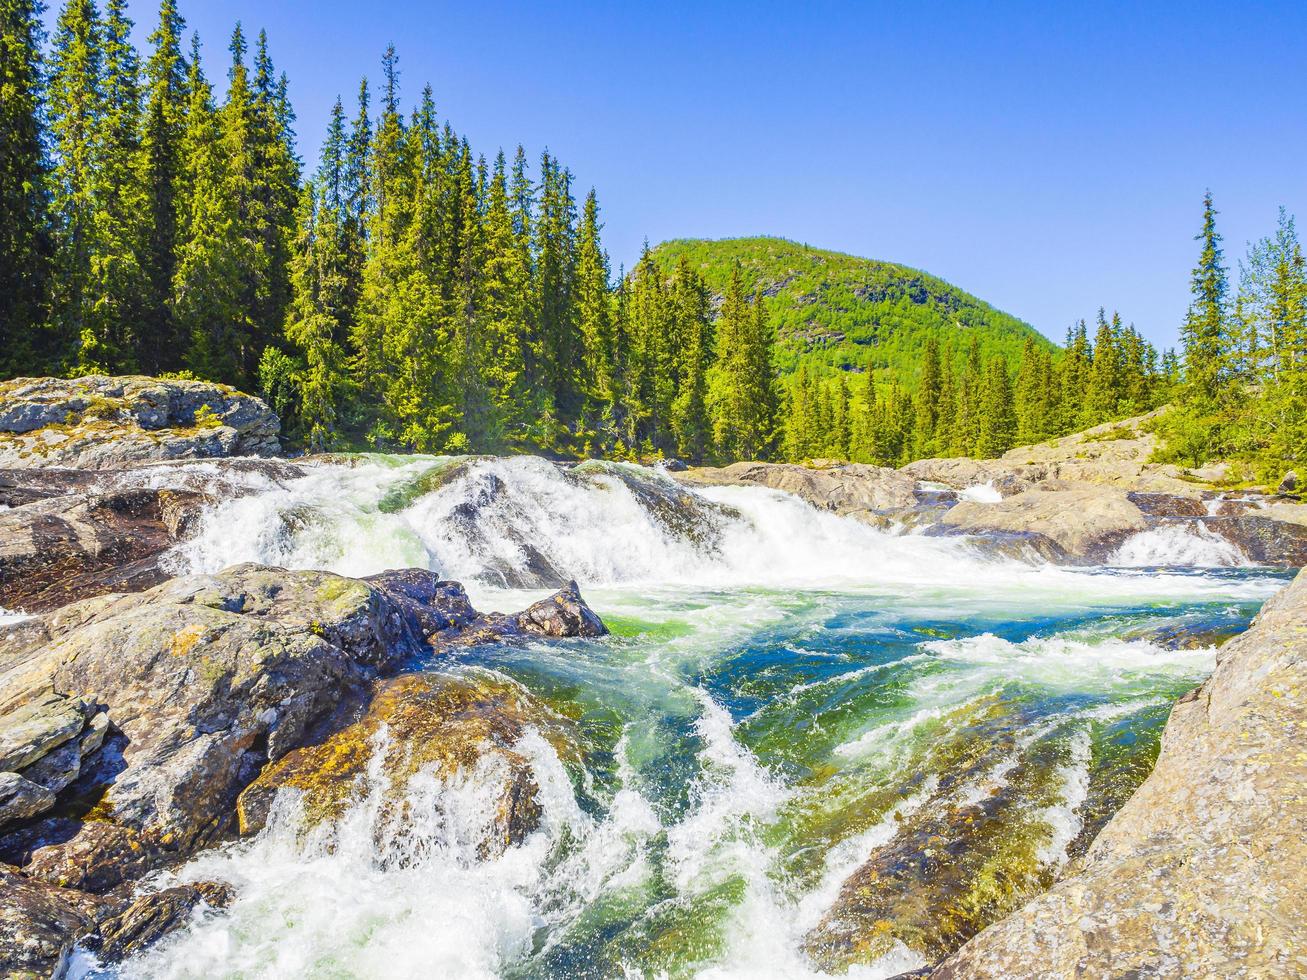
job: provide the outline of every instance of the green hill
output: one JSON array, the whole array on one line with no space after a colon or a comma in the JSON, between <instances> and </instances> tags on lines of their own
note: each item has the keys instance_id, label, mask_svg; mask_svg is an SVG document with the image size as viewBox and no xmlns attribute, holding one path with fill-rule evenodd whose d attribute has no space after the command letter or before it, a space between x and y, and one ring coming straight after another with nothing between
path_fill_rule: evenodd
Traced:
<instances>
[{"instance_id":1,"label":"green hill","mask_svg":"<svg viewBox=\"0 0 1307 980\"><path fill-rule=\"evenodd\" d=\"M817 372L877 370L884 381L896 379L910 388L915 387L917 369L926 340L932 335L960 361L974 336L979 339L983 356L1002 352L1014 366L1028 336L1047 348L1055 346L1028 324L931 275L905 266L814 248L780 238L758 237L720 240L690 239L667 241L652 251L656 262L668 273L685 256L719 298L738 260L750 290L762 290L777 328L779 366L785 374L804 364Z\"/></svg>"}]
</instances>

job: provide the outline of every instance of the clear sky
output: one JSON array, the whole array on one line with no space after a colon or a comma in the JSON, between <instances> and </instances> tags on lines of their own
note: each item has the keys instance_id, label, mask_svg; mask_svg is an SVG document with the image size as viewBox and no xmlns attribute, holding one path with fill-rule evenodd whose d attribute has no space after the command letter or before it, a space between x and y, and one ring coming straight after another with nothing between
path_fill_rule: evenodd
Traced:
<instances>
[{"instance_id":1,"label":"clear sky","mask_svg":"<svg viewBox=\"0 0 1307 980\"><path fill-rule=\"evenodd\" d=\"M504 3L476 0L181 0L181 10L205 42L210 78L224 78L227 34L240 19L251 35L266 26L275 63L289 73L303 156L314 165L328 110L338 92L351 104L360 75L379 76L379 54L392 39L398 47L406 104L430 81L440 110L480 153L523 143L533 158L547 145L601 201L613 266L634 262L643 239L768 234L925 268L1060 338L1071 320L1114 306L1159 345L1173 344L1185 309L1202 193L1213 190L1231 264L1249 240L1272 230L1278 204L1307 216L1307 2L752 3ZM142 42L155 17L155 0L132 0Z\"/></svg>"}]
</instances>

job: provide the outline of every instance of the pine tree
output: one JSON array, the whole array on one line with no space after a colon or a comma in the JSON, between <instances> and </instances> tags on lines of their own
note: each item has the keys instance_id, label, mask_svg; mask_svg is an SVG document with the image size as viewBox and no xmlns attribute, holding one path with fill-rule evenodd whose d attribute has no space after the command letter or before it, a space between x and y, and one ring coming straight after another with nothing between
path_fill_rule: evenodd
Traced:
<instances>
[{"instance_id":1,"label":"pine tree","mask_svg":"<svg viewBox=\"0 0 1307 980\"><path fill-rule=\"evenodd\" d=\"M56 341L47 334L48 296L52 244L49 235L49 175L42 138L43 123L40 3L36 0L0 0L0 127L0 289L0 370L7 374L36 373L55 359Z\"/></svg>"}]
</instances>

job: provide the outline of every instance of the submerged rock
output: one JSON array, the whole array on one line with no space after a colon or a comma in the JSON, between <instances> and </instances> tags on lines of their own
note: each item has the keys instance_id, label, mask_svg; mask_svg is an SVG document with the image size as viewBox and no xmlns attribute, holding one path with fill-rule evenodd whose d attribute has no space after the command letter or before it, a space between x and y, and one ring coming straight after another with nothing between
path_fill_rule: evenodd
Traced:
<instances>
[{"instance_id":1,"label":"submerged rock","mask_svg":"<svg viewBox=\"0 0 1307 980\"><path fill-rule=\"evenodd\" d=\"M1301 792L1307 781L1307 757L1302 750L1307 713L1307 573L1300 573L1295 582L1267 603L1250 630L1223 646L1214 675L1173 709L1153 773L1108 823L1069 875L1043 895L979 934L931 973L938 980L991 977L1030 978L1056 976L1297 976L1307 971L1307 885L1301 872L1307 859L1307 811Z\"/></svg>"},{"instance_id":2,"label":"submerged rock","mask_svg":"<svg viewBox=\"0 0 1307 980\"><path fill-rule=\"evenodd\" d=\"M1027 735L1038 721L1017 706L983 698L942 720L942 733L932 743L916 775L881 803L895 823L888 840L845 880L833 905L805 938L804 947L813 962L825 971L840 972L853 964L876 960L900 944L931 961L941 958L1027 896L1052 882L1053 868L1042 851L1052 832L1040 812L1059 802L1059 767L1066 761L1067 745L1053 733L1034 740Z\"/></svg>"},{"instance_id":3,"label":"submerged rock","mask_svg":"<svg viewBox=\"0 0 1307 980\"><path fill-rule=\"evenodd\" d=\"M415 673L378 682L363 718L319 744L297 749L266 769L242 794L238 804L241 832L248 835L263 828L277 793L289 790L297 794L307 826L340 817L350 805L369 793L380 793L389 802L391 836L411 821L432 816L413 812L424 800L407 795L412 778L420 772L445 780L470 777L476 771L494 782L497 803L477 845L482 855L495 855L536 829L541 813L537 787L528 761L515 746L529 729L538 731L565 754L575 755L574 736L569 722L556 716L517 683L487 671L470 671L460 674Z\"/></svg>"},{"instance_id":4,"label":"submerged rock","mask_svg":"<svg viewBox=\"0 0 1307 980\"><path fill-rule=\"evenodd\" d=\"M278 418L263 401L223 385L207 382L139 377L88 376L74 379L22 378L0 383L0 467L68 466L85 469L113 469L153 460L280 454Z\"/></svg>"}]
</instances>

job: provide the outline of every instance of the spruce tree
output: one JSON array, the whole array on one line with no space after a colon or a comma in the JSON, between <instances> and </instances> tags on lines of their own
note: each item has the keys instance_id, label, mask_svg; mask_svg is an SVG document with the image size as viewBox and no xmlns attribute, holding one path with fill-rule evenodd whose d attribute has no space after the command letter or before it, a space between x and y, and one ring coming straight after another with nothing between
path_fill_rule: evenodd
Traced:
<instances>
[{"instance_id":1,"label":"spruce tree","mask_svg":"<svg viewBox=\"0 0 1307 980\"><path fill-rule=\"evenodd\" d=\"M936 435L939 419L941 387L941 362L938 341L932 336L927 341L923 357L922 370L916 399L917 413L914 428L915 443L914 450L917 459L936 455Z\"/></svg>"},{"instance_id":2,"label":"spruce tree","mask_svg":"<svg viewBox=\"0 0 1307 980\"><path fill-rule=\"evenodd\" d=\"M1000 456L1014 445L1016 423L1011 386L1005 359L1000 355L990 357L985 366L980 398L976 454L983 458Z\"/></svg>"},{"instance_id":3,"label":"spruce tree","mask_svg":"<svg viewBox=\"0 0 1307 980\"><path fill-rule=\"evenodd\" d=\"M1117 332L1106 318L1104 310L1100 307L1085 400L1085 424L1093 425L1116 417L1123 377L1122 355L1117 343Z\"/></svg>"},{"instance_id":4,"label":"spruce tree","mask_svg":"<svg viewBox=\"0 0 1307 980\"><path fill-rule=\"evenodd\" d=\"M1208 192L1204 198L1202 227L1195 239L1201 243L1200 256L1191 278L1192 301L1181 331L1184 348L1186 399L1205 404L1214 404L1220 395L1229 347L1227 299L1228 283L1222 255L1221 238L1216 229L1213 196Z\"/></svg>"},{"instance_id":5,"label":"spruce tree","mask_svg":"<svg viewBox=\"0 0 1307 980\"><path fill-rule=\"evenodd\" d=\"M238 357L240 339L234 334L248 313L242 305L245 299L241 291L242 265L249 258L242 247L222 133L209 82L203 73L198 37L193 37L187 85L188 103L182 146L184 196L172 304L178 330L187 338L187 366L202 377L232 382L241 376L241 363Z\"/></svg>"},{"instance_id":6,"label":"spruce tree","mask_svg":"<svg viewBox=\"0 0 1307 980\"><path fill-rule=\"evenodd\" d=\"M152 372L179 370L187 347L173 313L173 290L181 244L180 236L185 198L183 148L188 97L187 68L180 44L185 25L174 0L161 0L157 25L148 39L152 49L145 66L144 106L139 149L140 183L144 197L145 239L141 260L148 287L145 308L139 321L137 359L143 369Z\"/></svg>"},{"instance_id":7,"label":"spruce tree","mask_svg":"<svg viewBox=\"0 0 1307 980\"><path fill-rule=\"evenodd\" d=\"M504 155L501 151L496 158L489 184L485 229L484 307L483 313L484 377L497 429L490 437L487 448L494 449L518 443L523 437L530 408L526 401L525 365L522 352L523 316L530 287L529 268L523 267L515 236L509 199Z\"/></svg>"},{"instance_id":8,"label":"spruce tree","mask_svg":"<svg viewBox=\"0 0 1307 980\"><path fill-rule=\"evenodd\" d=\"M598 418L611 403L614 396L613 349L608 258L600 243L599 210L595 192L592 188L586 198L578 234L575 295L578 327L583 350L580 381L589 404L592 418Z\"/></svg>"},{"instance_id":9,"label":"spruce tree","mask_svg":"<svg viewBox=\"0 0 1307 980\"><path fill-rule=\"evenodd\" d=\"M707 380L714 348L710 298L706 284L683 257L674 274L672 290L672 316L681 345L676 352L676 394L671 409L671 424L675 439L676 451L683 457L695 462L701 462L711 449L712 433L707 407Z\"/></svg>"},{"instance_id":10,"label":"spruce tree","mask_svg":"<svg viewBox=\"0 0 1307 980\"><path fill-rule=\"evenodd\" d=\"M539 214L535 229L535 253L537 264L538 328L541 347L541 377L545 394L557 417L565 423L575 420L582 406L578 379L583 353L573 297L576 272L576 208L571 192L571 174L560 166L557 160L546 151L541 157Z\"/></svg>"},{"instance_id":11,"label":"spruce tree","mask_svg":"<svg viewBox=\"0 0 1307 980\"><path fill-rule=\"evenodd\" d=\"M103 24L93 0L67 0L59 14L53 43L49 92L49 114L55 161L53 188L53 204L56 217L56 275L52 306L68 349L73 350L72 361L93 368L105 368L119 357L119 351L109 349L109 338L97 333L98 324L91 316L96 307L96 287L92 280L92 265L99 252L97 237L98 166L97 141L103 116Z\"/></svg>"},{"instance_id":12,"label":"spruce tree","mask_svg":"<svg viewBox=\"0 0 1307 980\"><path fill-rule=\"evenodd\" d=\"M742 270L736 262L723 302L717 330L717 348L716 361L709 375L708 398L717 453L724 458L733 460L766 459L772 451L777 433L779 405L779 391L773 357L774 337L760 296L750 303L745 292Z\"/></svg>"},{"instance_id":13,"label":"spruce tree","mask_svg":"<svg viewBox=\"0 0 1307 980\"><path fill-rule=\"evenodd\" d=\"M52 243L49 236L49 175L42 136L43 108L40 13L44 7L36 0L0 0L0 127L0 226L0 370L6 375L37 372L50 367L58 347L48 332L48 294Z\"/></svg>"}]
</instances>

